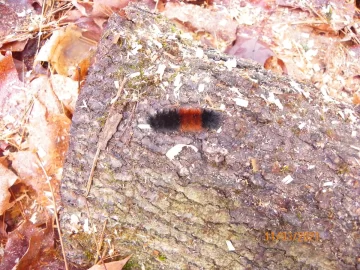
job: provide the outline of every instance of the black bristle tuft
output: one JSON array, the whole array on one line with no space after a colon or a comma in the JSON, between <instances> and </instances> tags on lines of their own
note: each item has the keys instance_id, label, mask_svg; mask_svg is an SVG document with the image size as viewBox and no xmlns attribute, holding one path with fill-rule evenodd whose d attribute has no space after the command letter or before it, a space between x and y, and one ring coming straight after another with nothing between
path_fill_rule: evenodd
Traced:
<instances>
[{"instance_id":1,"label":"black bristle tuft","mask_svg":"<svg viewBox=\"0 0 360 270\"><path fill-rule=\"evenodd\" d=\"M179 129L181 121L180 116L177 110L173 109L175 110L169 110L161 111L157 112L154 116L150 116L148 119L148 122L152 129L157 130L166 130L175 131Z\"/></svg>"},{"instance_id":2,"label":"black bristle tuft","mask_svg":"<svg viewBox=\"0 0 360 270\"><path fill-rule=\"evenodd\" d=\"M204 109L202 113L202 127L205 129L217 129L220 125L220 114L217 113L211 110Z\"/></svg>"}]
</instances>

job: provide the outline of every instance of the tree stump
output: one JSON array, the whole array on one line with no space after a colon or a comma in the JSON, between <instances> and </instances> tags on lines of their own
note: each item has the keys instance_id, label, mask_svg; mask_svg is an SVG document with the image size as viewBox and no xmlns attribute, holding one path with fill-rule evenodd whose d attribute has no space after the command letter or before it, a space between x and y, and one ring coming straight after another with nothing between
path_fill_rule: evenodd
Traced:
<instances>
[{"instance_id":1,"label":"tree stump","mask_svg":"<svg viewBox=\"0 0 360 270\"><path fill-rule=\"evenodd\" d=\"M126 19L113 14L99 45L94 64L90 71L78 100L71 128L71 138L61 185L63 208L61 212L61 224L67 256L72 263L84 266L91 265L97 255L118 254L117 258L133 254L127 269L360 269L360 201L360 151L359 108L333 101L308 84L297 82L290 78L276 75L251 62L241 60L235 62L230 57L196 46L197 43L183 38L179 31L165 18L132 5L126 9ZM158 110L176 108L180 106L214 109L221 114L221 128L215 131L187 132L159 132L146 128L147 118ZM88 178L106 119L114 113L113 107L121 120L106 146L100 151L89 195L85 196ZM128 80L117 102L110 104L117 92L115 81L121 82L125 76ZM175 146L182 150L171 157L168 152Z\"/></svg>"}]
</instances>

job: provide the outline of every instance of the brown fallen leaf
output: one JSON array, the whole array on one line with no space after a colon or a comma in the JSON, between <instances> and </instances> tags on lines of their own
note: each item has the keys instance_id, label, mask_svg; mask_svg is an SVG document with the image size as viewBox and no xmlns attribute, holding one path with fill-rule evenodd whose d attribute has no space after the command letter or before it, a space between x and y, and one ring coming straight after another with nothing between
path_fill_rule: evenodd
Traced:
<instances>
[{"instance_id":1,"label":"brown fallen leaf","mask_svg":"<svg viewBox=\"0 0 360 270\"><path fill-rule=\"evenodd\" d=\"M45 179L42 175L42 171L37 164L37 156L34 152L28 151L20 151L9 154L9 156L12 161L12 167L16 172L18 177L27 184L32 186L36 191L40 191L44 185Z\"/></svg>"},{"instance_id":2,"label":"brown fallen leaf","mask_svg":"<svg viewBox=\"0 0 360 270\"><path fill-rule=\"evenodd\" d=\"M53 248L54 244L54 237L52 224L52 220L48 222L46 228L42 229L33 225L30 221L26 220L16 229L8 234L9 237L5 247L4 255L0 265L0 269L17 269L63 269L61 268L47 268L47 264L40 265L46 259L46 252ZM58 265L62 265L61 261Z\"/></svg>"},{"instance_id":3,"label":"brown fallen leaf","mask_svg":"<svg viewBox=\"0 0 360 270\"><path fill-rule=\"evenodd\" d=\"M89 270L120 270L124 267L127 262L131 257L133 255L130 255L125 258L119 261L112 262L108 263L105 263L105 267L103 264L99 265L95 265L88 269Z\"/></svg>"},{"instance_id":4,"label":"brown fallen leaf","mask_svg":"<svg viewBox=\"0 0 360 270\"><path fill-rule=\"evenodd\" d=\"M14 202L9 203L11 196L11 195L8 189L15 183L18 178L16 174L2 164L0 162L0 215L3 215L3 213L14 205Z\"/></svg>"},{"instance_id":5,"label":"brown fallen leaf","mask_svg":"<svg viewBox=\"0 0 360 270\"><path fill-rule=\"evenodd\" d=\"M31 23L31 15L35 15L37 12L32 4L36 1L21 1L5 1L1 2L0 9L0 47L1 51L5 51L9 50L14 51L21 51L26 44L27 39L32 36L31 31L23 31L28 28Z\"/></svg>"},{"instance_id":6,"label":"brown fallen leaf","mask_svg":"<svg viewBox=\"0 0 360 270\"><path fill-rule=\"evenodd\" d=\"M31 267L34 269L41 269L41 262L44 261L45 249L51 249L54 245L54 233L52 224L52 220L47 223L46 229L35 231L33 235L31 235L28 243L29 247L26 252L20 260L17 265L17 269L28 269Z\"/></svg>"},{"instance_id":7,"label":"brown fallen leaf","mask_svg":"<svg viewBox=\"0 0 360 270\"><path fill-rule=\"evenodd\" d=\"M360 103L360 92L356 92L355 94L354 92L353 98L353 102L355 105L359 105Z\"/></svg>"},{"instance_id":8,"label":"brown fallen leaf","mask_svg":"<svg viewBox=\"0 0 360 270\"><path fill-rule=\"evenodd\" d=\"M233 46L227 48L225 52L230 55L233 55L237 57L247 59L251 59L263 65L265 64L266 60L275 54L273 52L266 43L261 41L253 32L246 30L241 30L244 32L239 33Z\"/></svg>"},{"instance_id":9,"label":"brown fallen leaf","mask_svg":"<svg viewBox=\"0 0 360 270\"><path fill-rule=\"evenodd\" d=\"M67 110L72 114L74 113L77 97L78 99L78 82L75 81L65 76L57 74L53 74L50 79L52 86L53 90L58 98L62 103Z\"/></svg>"},{"instance_id":10,"label":"brown fallen leaf","mask_svg":"<svg viewBox=\"0 0 360 270\"><path fill-rule=\"evenodd\" d=\"M169 19L177 21L187 29L198 34L203 33L203 36L206 36L206 33L211 35L213 39L208 40L211 42L213 40L214 42L213 46L218 48L225 47L233 42L236 38L236 33L237 25L230 15L230 14L225 11L221 12L203 8L199 6L188 4L167 2L163 14Z\"/></svg>"},{"instance_id":11,"label":"brown fallen leaf","mask_svg":"<svg viewBox=\"0 0 360 270\"><path fill-rule=\"evenodd\" d=\"M47 114L47 111L44 105L43 105L35 99L33 109L29 118L28 124L26 126L28 133L28 148L33 152L37 152L45 165L44 166L49 175L56 174L57 172L62 166L63 159L68 147L68 138L71 121L65 114Z\"/></svg>"},{"instance_id":12,"label":"brown fallen leaf","mask_svg":"<svg viewBox=\"0 0 360 270\"><path fill-rule=\"evenodd\" d=\"M18 75L12 56L12 52L6 52L5 57L0 53L0 118L6 115L19 115L24 107L24 94L22 90L23 84L19 79Z\"/></svg>"},{"instance_id":13,"label":"brown fallen leaf","mask_svg":"<svg viewBox=\"0 0 360 270\"><path fill-rule=\"evenodd\" d=\"M81 29L75 25L71 24L66 27L56 31L54 31L49 41L47 41L40 51L35 60L35 64L36 64L42 61L49 62L54 70L59 74L72 77L78 74L77 68L81 62L82 64L82 70L89 67L83 64L85 60L91 57L92 51L96 48L97 42L92 40L89 40L83 37Z\"/></svg>"},{"instance_id":14,"label":"brown fallen leaf","mask_svg":"<svg viewBox=\"0 0 360 270\"><path fill-rule=\"evenodd\" d=\"M30 119L35 117L41 117L45 119L45 114L59 114L63 112L61 104L58 98L55 94L49 81L48 77L41 74L40 76L31 81L29 87L28 91L35 97L34 107L33 107L31 112Z\"/></svg>"},{"instance_id":15,"label":"brown fallen leaf","mask_svg":"<svg viewBox=\"0 0 360 270\"><path fill-rule=\"evenodd\" d=\"M110 15L114 12L119 10L127 6L129 2L129 0L93 0L94 4L91 16L96 17L106 17Z\"/></svg>"},{"instance_id":16,"label":"brown fallen leaf","mask_svg":"<svg viewBox=\"0 0 360 270\"><path fill-rule=\"evenodd\" d=\"M285 74L287 74L287 70L285 64L281 59L274 56L270 56L265 62L264 64L264 68L280 75Z\"/></svg>"}]
</instances>

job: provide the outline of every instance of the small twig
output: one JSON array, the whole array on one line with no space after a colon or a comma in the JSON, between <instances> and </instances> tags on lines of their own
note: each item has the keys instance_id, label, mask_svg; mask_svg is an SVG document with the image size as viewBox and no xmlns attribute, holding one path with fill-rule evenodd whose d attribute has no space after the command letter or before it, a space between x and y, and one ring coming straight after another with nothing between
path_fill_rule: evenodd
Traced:
<instances>
[{"instance_id":1,"label":"small twig","mask_svg":"<svg viewBox=\"0 0 360 270\"><path fill-rule=\"evenodd\" d=\"M107 246L105 244L104 249L101 256L101 261L103 265L105 268L106 270L107 268L106 267L105 260L106 259L104 259L106 254L108 250Z\"/></svg>"},{"instance_id":2,"label":"small twig","mask_svg":"<svg viewBox=\"0 0 360 270\"><path fill-rule=\"evenodd\" d=\"M81 77L81 67L77 66L76 69L78 73L78 90L77 88L78 94L80 92L80 88L81 86L80 82L82 78Z\"/></svg>"},{"instance_id":3,"label":"small twig","mask_svg":"<svg viewBox=\"0 0 360 270\"><path fill-rule=\"evenodd\" d=\"M98 146L93 161L89 177L87 182L87 186L85 196L88 196L91 186L94 173L96 165L100 151L100 146Z\"/></svg>"},{"instance_id":4,"label":"small twig","mask_svg":"<svg viewBox=\"0 0 360 270\"><path fill-rule=\"evenodd\" d=\"M98 243L100 243L97 246L97 256L96 256L94 264L96 264L98 262L98 258L101 258L102 261L102 258L100 254L100 250L101 250L104 237L104 233L107 223L107 218L104 223L102 232L101 233L100 238Z\"/></svg>"},{"instance_id":5,"label":"small twig","mask_svg":"<svg viewBox=\"0 0 360 270\"><path fill-rule=\"evenodd\" d=\"M94 157L90 173L87 183L85 196L87 197L90 191L91 186L94 173L100 151L101 150L103 150L110 139L113 134L110 134L111 136L105 136L109 134L105 134L105 133L109 128L109 124L113 129L115 124L116 125L115 129L118 125L118 121L120 121L122 117L113 117L116 116L115 111L115 104L117 100L120 96L124 88L127 78L125 77L122 82L114 99L111 100L111 107L104 128L99 137L98 145L97 148L96 153ZM119 119L114 119L117 118Z\"/></svg>"},{"instance_id":6,"label":"small twig","mask_svg":"<svg viewBox=\"0 0 360 270\"><path fill-rule=\"evenodd\" d=\"M122 92L124 87L127 80L127 78L125 77L122 82L118 90L117 94L113 100L111 102L112 105L111 109L114 109L115 103L120 96Z\"/></svg>"},{"instance_id":7,"label":"small twig","mask_svg":"<svg viewBox=\"0 0 360 270\"><path fill-rule=\"evenodd\" d=\"M10 187L9 189L8 189L13 197L14 199L15 197L15 202L19 203L21 210L21 215L22 215L24 220L27 220L24 210L24 208L21 202L21 199L24 197L22 196L18 197L20 198L16 198L16 197L12 190L11 189ZM25 196L27 196L26 194Z\"/></svg>"},{"instance_id":8,"label":"small twig","mask_svg":"<svg viewBox=\"0 0 360 270\"><path fill-rule=\"evenodd\" d=\"M50 78L49 82L49 86L51 87L49 87L54 97L54 100L59 111L63 114L64 114L65 110L63 102L60 100L53 87L52 81ZM51 73L51 77L53 78L53 73Z\"/></svg>"},{"instance_id":9,"label":"small twig","mask_svg":"<svg viewBox=\"0 0 360 270\"><path fill-rule=\"evenodd\" d=\"M99 253L98 251L100 250L99 244L94 233L92 233L92 231L90 231L92 236L93 236L93 240L96 246L97 254L97 258ZM88 203L86 200L86 208L87 214L89 221L91 227L93 225L89 209ZM98 259L95 259L95 263L96 265L96 260ZM92 228L90 229L92 230Z\"/></svg>"},{"instance_id":10,"label":"small twig","mask_svg":"<svg viewBox=\"0 0 360 270\"><path fill-rule=\"evenodd\" d=\"M134 114L136 108L137 108L138 103L137 101L135 105L134 105L130 116L128 122L125 127L121 135L121 137L123 136L130 125L130 124L132 121Z\"/></svg>"},{"instance_id":11,"label":"small twig","mask_svg":"<svg viewBox=\"0 0 360 270\"><path fill-rule=\"evenodd\" d=\"M297 42L293 41L293 45L294 44L299 56L305 65L306 62L307 64L308 62L301 47Z\"/></svg>"},{"instance_id":12,"label":"small twig","mask_svg":"<svg viewBox=\"0 0 360 270\"><path fill-rule=\"evenodd\" d=\"M39 164L46 178L46 180L48 183L51 193L53 202L54 210L54 214L55 218L61 246L63 257L65 265L65 269L68 270L68 266L66 257L65 252L62 236L60 228L60 224L57 213L57 209L55 197L53 188L50 182L50 177L48 176L46 171L43 165L40 157L38 153L36 152Z\"/></svg>"},{"instance_id":13,"label":"small twig","mask_svg":"<svg viewBox=\"0 0 360 270\"><path fill-rule=\"evenodd\" d=\"M311 4L310 4L306 2L304 3L309 7L311 11L319 17L323 22L324 23L329 24L328 20L314 9Z\"/></svg>"},{"instance_id":14,"label":"small twig","mask_svg":"<svg viewBox=\"0 0 360 270\"><path fill-rule=\"evenodd\" d=\"M39 53L40 47L41 38L42 34L43 22L44 21L40 20L39 27L38 36L39 34L38 39L37 49L36 56ZM46 10L45 10L47 5L46 4L45 2L42 7L42 12L41 14L45 19L46 15L45 17Z\"/></svg>"},{"instance_id":15,"label":"small twig","mask_svg":"<svg viewBox=\"0 0 360 270\"><path fill-rule=\"evenodd\" d=\"M160 0L156 0L156 4L154 8L153 12L154 14L157 10L158 6L158 4Z\"/></svg>"},{"instance_id":16,"label":"small twig","mask_svg":"<svg viewBox=\"0 0 360 270\"><path fill-rule=\"evenodd\" d=\"M79 38L79 39L85 43L91 46L96 46L98 42L92 39L82 36Z\"/></svg>"},{"instance_id":17,"label":"small twig","mask_svg":"<svg viewBox=\"0 0 360 270\"><path fill-rule=\"evenodd\" d=\"M23 127L24 126L26 121L27 121L29 116L30 116L31 111L34 105L34 97L30 100L29 106L24 113L24 117L23 115L21 122L20 127ZM21 134L21 139L20 144L21 144L22 140L23 141L25 134L25 128L23 128ZM20 149L20 145L19 144L19 146Z\"/></svg>"}]
</instances>

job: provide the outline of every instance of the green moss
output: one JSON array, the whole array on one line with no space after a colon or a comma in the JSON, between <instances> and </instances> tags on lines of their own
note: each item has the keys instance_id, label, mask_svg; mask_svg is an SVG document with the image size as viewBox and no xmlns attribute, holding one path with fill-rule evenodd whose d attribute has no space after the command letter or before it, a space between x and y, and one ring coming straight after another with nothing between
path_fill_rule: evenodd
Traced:
<instances>
[{"instance_id":1,"label":"green moss","mask_svg":"<svg viewBox=\"0 0 360 270\"><path fill-rule=\"evenodd\" d=\"M328 12L325 13L326 18L328 21L329 23L332 19L332 9L330 6Z\"/></svg>"},{"instance_id":2,"label":"green moss","mask_svg":"<svg viewBox=\"0 0 360 270\"><path fill-rule=\"evenodd\" d=\"M98 118L97 119L97 120L102 128L103 126L104 128L108 115L107 114L102 116Z\"/></svg>"},{"instance_id":3,"label":"green moss","mask_svg":"<svg viewBox=\"0 0 360 270\"><path fill-rule=\"evenodd\" d=\"M326 129L325 134L330 138L334 138L335 134L333 130L331 129Z\"/></svg>"},{"instance_id":4,"label":"green moss","mask_svg":"<svg viewBox=\"0 0 360 270\"><path fill-rule=\"evenodd\" d=\"M93 248L97 246L93 243L91 235L84 233L78 233L74 235L75 240L83 249L83 253L88 262L90 262L94 260L96 255L96 248Z\"/></svg>"},{"instance_id":5,"label":"green moss","mask_svg":"<svg viewBox=\"0 0 360 270\"><path fill-rule=\"evenodd\" d=\"M141 266L140 265L134 257L132 257L125 265L122 269L124 270L128 270L141 269Z\"/></svg>"},{"instance_id":6,"label":"green moss","mask_svg":"<svg viewBox=\"0 0 360 270\"><path fill-rule=\"evenodd\" d=\"M164 254L160 254L158 257L159 260L161 261L165 261L167 259L165 255Z\"/></svg>"},{"instance_id":7,"label":"green moss","mask_svg":"<svg viewBox=\"0 0 360 270\"><path fill-rule=\"evenodd\" d=\"M289 166L288 165L284 165L280 170L280 172L285 173L289 173L291 171Z\"/></svg>"},{"instance_id":8,"label":"green moss","mask_svg":"<svg viewBox=\"0 0 360 270\"><path fill-rule=\"evenodd\" d=\"M178 74L180 72L176 71L178 72L173 73L169 78L168 80L169 82L173 82Z\"/></svg>"},{"instance_id":9,"label":"green moss","mask_svg":"<svg viewBox=\"0 0 360 270\"><path fill-rule=\"evenodd\" d=\"M343 163L341 164L340 164L338 169L337 172L338 175L344 175L348 173L349 173L349 168L348 164L344 163Z\"/></svg>"},{"instance_id":10,"label":"green moss","mask_svg":"<svg viewBox=\"0 0 360 270\"><path fill-rule=\"evenodd\" d=\"M161 24L164 19L163 19L162 15L156 15L158 16L154 17L155 21L159 24Z\"/></svg>"},{"instance_id":11,"label":"green moss","mask_svg":"<svg viewBox=\"0 0 360 270\"><path fill-rule=\"evenodd\" d=\"M297 136L299 136L301 132L302 131L298 128L300 127L295 126L291 128L291 131Z\"/></svg>"},{"instance_id":12,"label":"green moss","mask_svg":"<svg viewBox=\"0 0 360 270\"><path fill-rule=\"evenodd\" d=\"M301 46L302 46L304 51L306 52L310 49L309 48L307 44L301 44Z\"/></svg>"},{"instance_id":13,"label":"green moss","mask_svg":"<svg viewBox=\"0 0 360 270\"><path fill-rule=\"evenodd\" d=\"M94 258L94 253L90 250L85 250L84 253L85 256L87 261L92 261L96 258Z\"/></svg>"},{"instance_id":14,"label":"green moss","mask_svg":"<svg viewBox=\"0 0 360 270\"><path fill-rule=\"evenodd\" d=\"M121 66L119 68L114 74L115 79L120 80L118 81L122 81L124 77L126 74L126 73L125 69Z\"/></svg>"},{"instance_id":15,"label":"green moss","mask_svg":"<svg viewBox=\"0 0 360 270\"><path fill-rule=\"evenodd\" d=\"M110 179L109 182L110 180L110 183L117 181L116 180L114 171L112 170L110 165L109 164L105 164L104 167L105 168L105 172L109 175Z\"/></svg>"},{"instance_id":16,"label":"green moss","mask_svg":"<svg viewBox=\"0 0 360 270\"><path fill-rule=\"evenodd\" d=\"M172 33L176 33L178 31L177 27L173 24L171 24L170 29L170 30Z\"/></svg>"}]
</instances>

